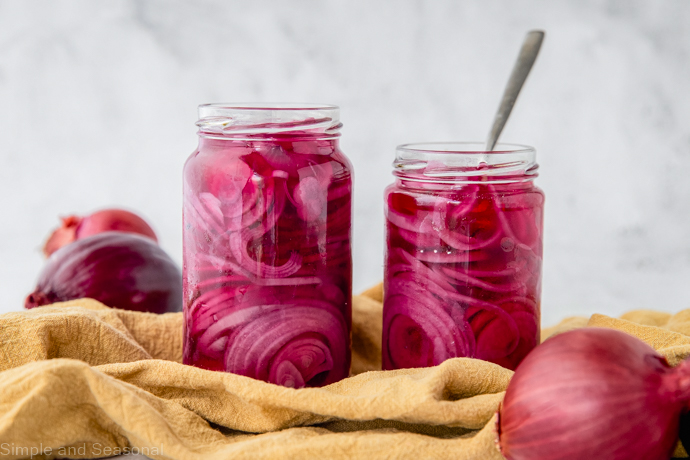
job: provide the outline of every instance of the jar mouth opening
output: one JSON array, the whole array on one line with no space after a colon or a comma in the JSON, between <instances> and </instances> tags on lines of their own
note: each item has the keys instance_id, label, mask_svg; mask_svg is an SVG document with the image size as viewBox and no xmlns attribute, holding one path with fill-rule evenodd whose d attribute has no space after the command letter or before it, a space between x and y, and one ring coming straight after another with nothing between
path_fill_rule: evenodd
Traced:
<instances>
[{"instance_id":1,"label":"jar mouth opening","mask_svg":"<svg viewBox=\"0 0 690 460\"><path fill-rule=\"evenodd\" d=\"M199 135L206 137L228 138L237 139L244 136L251 140L257 137L296 135L326 139L338 137L341 125L339 118L339 107L335 105L306 103L254 103L217 103L203 104L198 107L199 119L196 124L199 128Z\"/></svg>"},{"instance_id":2,"label":"jar mouth opening","mask_svg":"<svg viewBox=\"0 0 690 460\"><path fill-rule=\"evenodd\" d=\"M274 102L240 102L238 103L212 103L202 104L198 106L200 118L202 118L205 111L216 111L220 110L235 111L250 111L254 110L259 111L298 111L315 110L338 111L340 106L329 104L305 103L298 102L296 103Z\"/></svg>"},{"instance_id":3,"label":"jar mouth opening","mask_svg":"<svg viewBox=\"0 0 690 460\"><path fill-rule=\"evenodd\" d=\"M436 154L485 155L494 154L498 155L505 154L534 153L535 149L529 146L520 144L502 143L496 144L494 150L488 151L484 143L476 142L428 142L424 143L410 143L397 146L396 151L400 152Z\"/></svg>"},{"instance_id":4,"label":"jar mouth opening","mask_svg":"<svg viewBox=\"0 0 690 460\"><path fill-rule=\"evenodd\" d=\"M502 143L496 145L494 150L488 152L484 143L476 142L429 142L425 143L404 144L397 147L394 168L394 175L409 180L424 182L518 182L532 180L537 176L538 165L536 161L536 153L534 148L527 145Z\"/></svg>"}]
</instances>

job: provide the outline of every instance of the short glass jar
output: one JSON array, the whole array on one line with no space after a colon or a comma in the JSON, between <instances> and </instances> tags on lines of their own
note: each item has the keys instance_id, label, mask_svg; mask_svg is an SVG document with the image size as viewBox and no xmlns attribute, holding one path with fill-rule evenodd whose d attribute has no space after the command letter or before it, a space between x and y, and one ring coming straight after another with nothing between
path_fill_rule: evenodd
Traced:
<instances>
[{"instance_id":1,"label":"short glass jar","mask_svg":"<svg viewBox=\"0 0 690 460\"><path fill-rule=\"evenodd\" d=\"M322 386L348 377L350 356L352 260L351 256L352 170L350 163L338 146L340 124L338 107L317 105L251 105L211 104L199 106L199 146L186 162L184 169L183 251L184 305L184 363L208 369L231 372L289 387Z\"/></svg>"},{"instance_id":2,"label":"short glass jar","mask_svg":"<svg viewBox=\"0 0 690 460\"><path fill-rule=\"evenodd\" d=\"M429 143L398 146L394 170L395 182L385 190L386 238L387 245L385 261L382 360L383 369L392 369L434 366L452 357L472 357L490 361L513 370L539 342L543 215L544 193L534 185L538 167L534 149L526 146L498 144L493 152L485 152L482 144L460 143Z\"/></svg>"}]
</instances>

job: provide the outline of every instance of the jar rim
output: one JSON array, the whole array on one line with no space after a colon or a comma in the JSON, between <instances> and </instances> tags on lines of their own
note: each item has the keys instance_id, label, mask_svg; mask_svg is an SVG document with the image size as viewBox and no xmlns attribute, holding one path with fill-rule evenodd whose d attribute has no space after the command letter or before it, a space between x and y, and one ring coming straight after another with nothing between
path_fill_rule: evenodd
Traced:
<instances>
[{"instance_id":1,"label":"jar rim","mask_svg":"<svg viewBox=\"0 0 690 460\"><path fill-rule=\"evenodd\" d=\"M232 103L207 103L198 105L200 118L202 110L213 109L213 110L224 109L236 111L248 111L252 110L263 111L271 111L275 110L282 111L295 110L299 111L304 110L339 110L339 106L331 104L310 103L294 102L296 103L278 102L234 102Z\"/></svg>"},{"instance_id":2,"label":"jar rim","mask_svg":"<svg viewBox=\"0 0 690 460\"><path fill-rule=\"evenodd\" d=\"M342 125L339 119L339 107L335 105L310 103L253 103L216 103L202 104L198 106L199 119L196 124L199 128L199 135L207 137L214 137L221 136L236 139L240 136L268 136L299 132L322 138L334 138L339 136L338 131Z\"/></svg>"},{"instance_id":3,"label":"jar rim","mask_svg":"<svg viewBox=\"0 0 690 460\"><path fill-rule=\"evenodd\" d=\"M484 154L501 154L524 153L535 153L534 147L522 144L504 143L497 143L494 149L490 151L486 149L485 143L477 142L451 141L445 142L436 142L408 143L399 145L395 148L399 152L403 151L412 153L417 152L421 153L442 154L459 154L470 155L475 154L479 155Z\"/></svg>"},{"instance_id":4,"label":"jar rim","mask_svg":"<svg viewBox=\"0 0 690 460\"><path fill-rule=\"evenodd\" d=\"M506 182L517 182L533 180L537 175L536 151L533 147L521 144L500 143L491 151L486 150L486 144L479 142L456 142L430 142L401 144L396 149L396 159L394 163L394 175L407 180L421 182Z\"/></svg>"}]
</instances>

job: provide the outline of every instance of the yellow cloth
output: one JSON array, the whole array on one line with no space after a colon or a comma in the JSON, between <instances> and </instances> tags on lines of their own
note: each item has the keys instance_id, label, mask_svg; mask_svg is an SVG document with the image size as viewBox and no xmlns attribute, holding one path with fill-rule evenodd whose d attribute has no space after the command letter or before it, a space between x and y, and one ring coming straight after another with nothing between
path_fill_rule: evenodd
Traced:
<instances>
[{"instance_id":1,"label":"yellow cloth","mask_svg":"<svg viewBox=\"0 0 690 460\"><path fill-rule=\"evenodd\" d=\"M84 299L0 316L0 457L9 459L28 458L90 458L135 451L159 460L326 458L503 459L495 447L495 413L513 372L493 364L468 358L451 359L433 368L381 372L380 365L381 308L379 287L355 298L353 309L353 352L352 377L323 388L289 389L227 373L206 371L181 364L182 314L153 315L111 309L95 301ZM651 344L675 364L690 353L690 310L673 315L644 311L627 313L621 320L595 314L591 319L571 319L546 331L544 336L587 325L617 328L637 336Z\"/></svg>"}]
</instances>

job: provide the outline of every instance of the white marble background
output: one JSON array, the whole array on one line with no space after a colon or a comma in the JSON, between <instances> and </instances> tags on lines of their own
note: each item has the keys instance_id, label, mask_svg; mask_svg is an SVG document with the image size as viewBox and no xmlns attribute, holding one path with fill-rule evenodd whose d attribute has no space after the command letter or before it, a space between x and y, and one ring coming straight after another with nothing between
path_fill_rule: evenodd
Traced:
<instances>
[{"instance_id":1,"label":"white marble background","mask_svg":"<svg viewBox=\"0 0 690 460\"><path fill-rule=\"evenodd\" d=\"M181 168L195 146L196 107L199 103L237 101L293 101L335 103L342 107L343 145L356 170L355 287L359 291L382 278L382 190L389 181L395 146L406 141L484 140L525 31L538 27L548 32L543 50L502 139L536 146L541 169L539 184L547 194L543 308L544 324L551 324L566 316L599 312L615 315L636 307L675 311L690 307L690 11L687 0L622 0L350 1L77 1L0 0L0 213L0 312L22 309L24 295L31 291L43 261L39 248L60 214L83 213L113 205L137 209L153 223L163 246L178 262L181 258Z\"/></svg>"}]
</instances>

